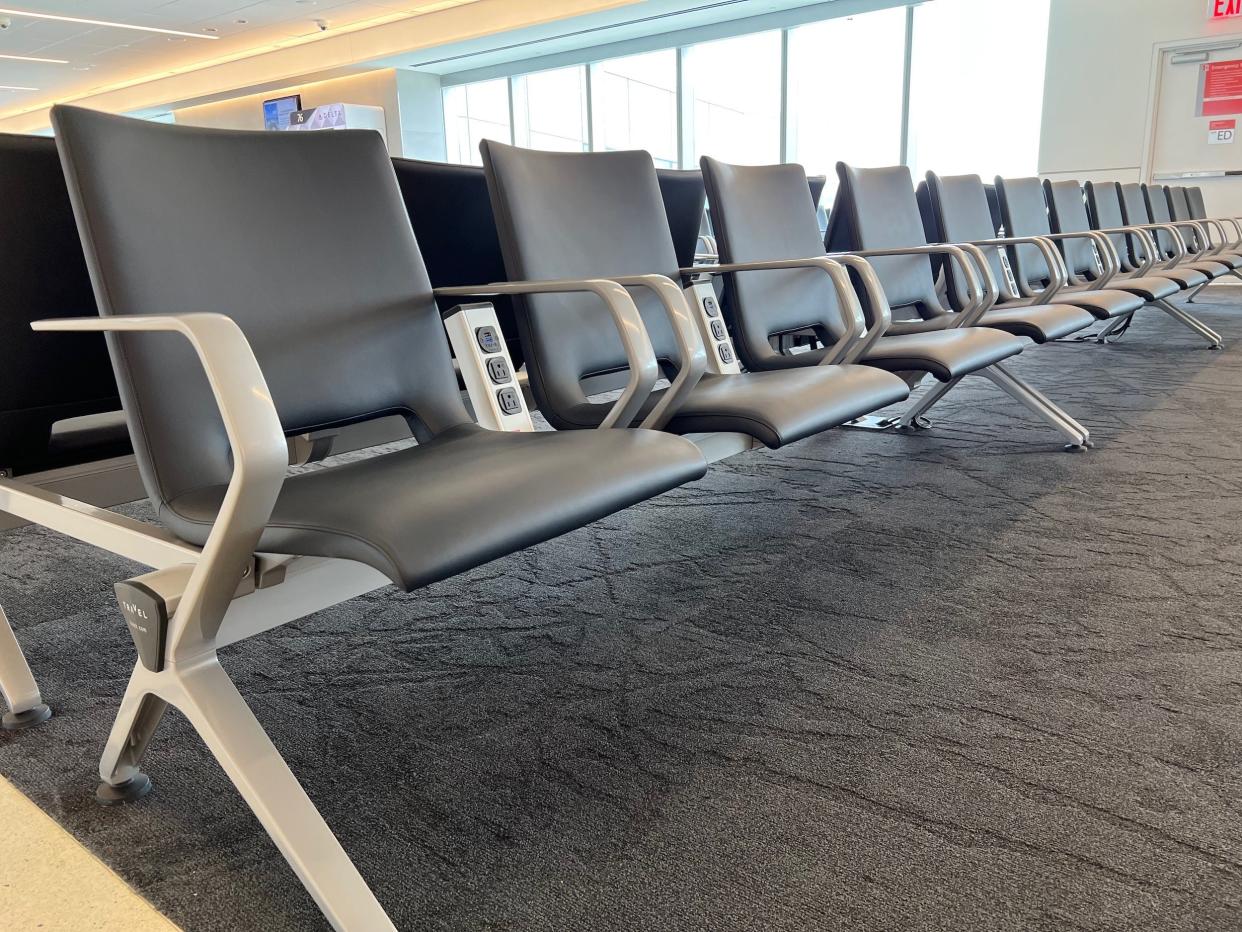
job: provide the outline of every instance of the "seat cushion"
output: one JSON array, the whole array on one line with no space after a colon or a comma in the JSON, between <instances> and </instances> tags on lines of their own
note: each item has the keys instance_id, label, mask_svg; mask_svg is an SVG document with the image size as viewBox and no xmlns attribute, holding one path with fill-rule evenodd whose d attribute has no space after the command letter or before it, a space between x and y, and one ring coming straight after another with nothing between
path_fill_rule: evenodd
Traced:
<instances>
[{"instance_id":1,"label":"seat cushion","mask_svg":"<svg viewBox=\"0 0 1242 932\"><path fill-rule=\"evenodd\" d=\"M986 313L980 322L981 326L1001 330L1014 335L1028 338L1038 343L1062 338L1092 325L1096 318L1087 311L1072 305L1054 304L1050 305L1030 305L1015 307L996 307Z\"/></svg>"},{"instance_id":2,"label":"seat cushion","mask_svg":"<svg viewBox=\"0 0 1242 932\"><path fill-rule=\"evenodd\" d=\"M936 332L883 336L864 358L865 364L894 372L912 371L929 373L941 381L947 381L976 371L1020 353L1025 345L1019 337L991 327L964 327Z\"/></svg>"},{"instance_id":3,"label":"seat cushion","mask_svg":"<svg viewBox=\"0 0 1242 932\"><path fill-rule=\"evenodd\" d=\"M1192 269L1184 268L1173 269L1155 268L1150 271L1147 277L1161 277L1166 278L1176 283L1183 289L1190 289L1205 284L1210 280L1208 276Z\"/></svg>"},{"instance_id":4,"label":"seat cushion","mask_svg":"<svg viewBox=\"0 0 1242 932\"><path fill-rule=\"evenodd\" d=\"M1213 262L1225 265L1232 269L1242 269L1242 254L1231 250L1226 251L1209 255L1206 258Z\"/></svg>"},{"instance_id":5,"label":"seat cushion","mask_svg":"<svg viewBox=\"0 0 1242 932\"><path fill-rule=\"evenodd\" d=\"M488 431L472 423L445 430L431 442L345 464L288 477L257 549L263 552L347 559L371 565L407 592L556 536L706 474L706 463L699 449L683 438L648 430L598 430L522 433ZM161 511L160 518L182 539L202 545L223 498L224 487L216 486L181 495Z\"/></svg>"},{"instance_id":6,"label":"seat cushion","mask_svg":"<svg viewBox=\"0 0 1242 932\"><path fill-rule=\"evenodd\" d=\"M1137 278L1116 278L1109 282L1110 289L1128 292L1136 295L1147 301L1151 301L1171 297L1181 290L1177 282L1162 276L1146 276Z\"/></svg>"},{"instance_id":7,"label":"seat cushion","mask_svg":"<svg viewBox=\"0 0 1242 932\"><path fill-rule=\"evenodd\" d=\"M773 449L841 424L907 398L910 390L902 379L869 366L849 365L818 366L813 363L822 353L805 353L798 356L807 360L806 366L732 375L705 375L667 428L677 433L734 432L746 433Z\"/></svg>"},{"instance_id":8,"label":"seat cushion","mask_svg":"<svg viewBox=\"0 0 1242 932\"><path fill-rule=\"evenodd\" d=\"M1228 274L1231 270L1230 266L1220 261L1204 259L1190 261L1179 264L1178 269L1191 269L1201 272L1210 279L1214 280Z\"/></svg>"},{"instance_id":9,"label":"seat cushion","mask_svg":"<svg viewBox=\"0 0 1242 932\"><path fill-rule=\"evenodd\" d=\"M1071 304L1092 313L1097 319L1104 320L1129 314L1143 306L1146 301L1141 297L1128 292L1111 289L1089 290L1063 290L1056 293L1055 299L1059 303Z\"/></svg>"}]
</instances>

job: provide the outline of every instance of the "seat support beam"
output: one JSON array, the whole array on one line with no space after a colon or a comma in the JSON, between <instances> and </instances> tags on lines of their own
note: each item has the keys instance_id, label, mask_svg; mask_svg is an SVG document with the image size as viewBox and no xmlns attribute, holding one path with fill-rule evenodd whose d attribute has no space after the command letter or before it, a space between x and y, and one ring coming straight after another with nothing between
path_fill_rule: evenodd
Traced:
<instances>
[{"instance_id":1,"label":"seat support beam","mask_svg":"<svg viewBox=\"0 0 1242 932\"><path fill-rule=\"evenodd\" d=\"M1201 336L1207 341L1211 349L1218 350L1224 346L1220 335L1189 313L1165 300L1161 299L1153 302L1154 306L1158 307L1175 320Z\"/></svg>"},{"instance_id":2,"label":"seat support beam","mask_svg":"<svg viewBox=\"0 0 1242 932\"><path fill-rule=\"evenodd\" d=\"M46 721L51 715L50 709L44 704L38 687L2 607L0 607L0 693L9 709L0 720L0 726L7 730L20 730Z\"/></svg>"},{"instance_id":3,"label":"seat support beam","mask_svg":"<svg viewBox=\"0 0 1242 932\"><path fill-rule=\"evenodd\" d=\"M123 796L125 785L144 780L138 764L165 709L172 705L185 715L281 852L334 929L355 932L385 932L396 928L230 679L213 652L187 662L171 663L159 674L136 665L99 767L105 787L117 787Z\"/></svg>"}]
</instances>

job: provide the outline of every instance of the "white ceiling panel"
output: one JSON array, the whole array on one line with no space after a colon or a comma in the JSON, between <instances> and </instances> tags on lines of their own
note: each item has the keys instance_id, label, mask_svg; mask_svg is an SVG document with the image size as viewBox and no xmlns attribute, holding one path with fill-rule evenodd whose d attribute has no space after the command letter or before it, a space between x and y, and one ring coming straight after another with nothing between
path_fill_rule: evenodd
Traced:
<instances>
[{"instance_id":1,"label":"white ceiling panel","mask_svg":"<svg viewBox=\"0 0 1242 932\"><path fill-rule=\"evenodd\" d=\"M282 45L312 40L322 33L315 20L327 21L329 33L400 15L417 15L475 0L220 0L35 0L29 3L0 0L0 7L194 33L205 38L170 36L114 27L47 20L1 13L11 21L9 27L0 31L0 54L44 57L68 60L66 65L0 60L0 83L39 88L31 92L0 91L0 115L49 99L70 99L96 89L269 50Z\"/></svg>"}]
</instances>

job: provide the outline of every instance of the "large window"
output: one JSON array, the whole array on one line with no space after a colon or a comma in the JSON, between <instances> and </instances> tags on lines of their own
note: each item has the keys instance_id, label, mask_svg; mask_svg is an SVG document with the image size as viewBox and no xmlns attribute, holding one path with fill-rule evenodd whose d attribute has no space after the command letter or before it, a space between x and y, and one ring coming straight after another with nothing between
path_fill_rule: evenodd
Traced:
<instances>
[{"instance_id":1,"label":"large window","mask_svg":"<svg viewBox=\"0 0 1242 932\"><path fill-rule=\"evenodd\" d=\"M594 147L595 151L648 150L659 167L678 167L677 51L670 49L608 60L592 65L591 78Z\"/></svg>"},{"instance_id":2,"label":"large window","mask_svg":"<svg viewBox=\"0 0 1242 932\"><path fill-rule=\"evenodd\" d=\"M585 66L565 68L538 72L518 77L513 81L514 138L517 144L528 148L564 151L583 151L589 148L589 135L587 129L587 100Z\"/></svg>"},{"instance_id":3,"label":"large window","mask_svg":"<svg viewBox=\"0 0 1242 932\"><path fill-rule=\"evenodd\" d=\"M915 8L910 111L909 161L917 176L931 170L944 174L977 173L989 178L995 175L1023 176L1036 174L1037 168L1050 0L1028 0L1022 3L999 3L994 0L936 0Z\"/></svg>"},{"instance_id":4,"label":"large window","mask_svg":"<svg viewBox=\"0 0 1242 932\"><path fill-rule=\"evenodd\" d=\"M838 161L860 166L886 166L900 163L902 148L901 134L904 86L906 10L901 7L866 14L842 17L791 29L788 40L788 90L787 159L802 164L809 174L824 174L829 177L823 200L829 206L837 185L835 166Z\"/></svg>"},{"instance_id":5,"label":"large window","mask_svg":"<svg viewBox=\"0 0 1242 932\"><path fill-rule=\"evenodd\" d=\"M508 79L500 79L447 88L444 93L446 148L449 161L465 164L481 164L479 142L483 139L493 139L508 143L512 143Z\"/></svg>"},{"instance_id":6,"label":"large window","mask_svg":"<svg viewBox=\"0 0 1242 932\"><path fill-rule=\"evenodd\" d=\"M739 164L801 163L808 173L828 176L823 203L830 206L837 185L836 162L869 168L907 163L917 178L925 172L1030 175L1037 170L1050 0L920 0L808 23L795 20L806 13L789 9L789 27L605 59L581 58L589 63L534 72L515 66L512 76L446 88L444 95L448 159L479 164L478 140L490 137L534 148L579 151L647 150L659 167L697 168L702 154Z\"/></svg>"},{"instance_id":7,"label":"large window","mask_svg":"<svg viewBox=\"0 0 1242 932\"><path fill-rule=\"evenodd\" d=\"M701 154L740 164L767 164L780 162L781 68L781 33L765 32L691 46L685 50L683 69L687 107L687 146L691 165L697 166Z\"/></svg>"}]
</instances>

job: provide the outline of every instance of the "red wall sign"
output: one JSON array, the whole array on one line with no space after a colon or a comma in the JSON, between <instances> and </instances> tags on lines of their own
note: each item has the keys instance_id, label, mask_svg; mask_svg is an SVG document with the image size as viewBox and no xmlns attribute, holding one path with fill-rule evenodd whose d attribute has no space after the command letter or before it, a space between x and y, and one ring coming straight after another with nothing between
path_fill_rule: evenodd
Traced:
<instances>
[{"instance_id":1,"label":"red wall sign","mask_svg":"<svg viewBox=\"0 0 1242 932\"><path fill-rule=\"evenodd\" d=\"M1199 85L1199 116L1212 116L1242 113L1242 59L1207 63L1201 65ZM1242 0L1229 0L1241 4Z\"/></svg>"},{"instance_id":2,"label":"red wall sign","mask_svg":"<svg viewBox=\"0 0 1242 932\"><path fill-rule=\"evenodd\" d=\"M1221 19L1242 16L1242 0L1209 0L1209 16L1213 19Z\"/></svg>"}]
</instances>

